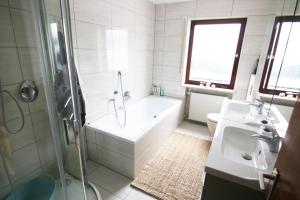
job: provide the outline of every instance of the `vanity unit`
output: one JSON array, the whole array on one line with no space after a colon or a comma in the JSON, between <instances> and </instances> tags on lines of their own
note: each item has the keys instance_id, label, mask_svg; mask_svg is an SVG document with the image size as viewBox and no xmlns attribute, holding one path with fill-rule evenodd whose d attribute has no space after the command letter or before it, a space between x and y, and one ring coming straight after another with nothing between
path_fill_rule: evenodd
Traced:
<instances>
[{"instance_id":1,"label":"vanity unit","mask_svg":"<svg viewBox=\"0 0 300 200\"><path fill-rule=\"evenodd\" d=\"M262 109L262 113L259 105L252 105L245 102L230 100L224 100L221 112L221 119L218 124L216 130L212 143L205 169L206 175L201 200L214 200L218 199L227 200L256 200L265 199L264 193L261 189L258 173L272 173L281 141L280 138L284 136L288 124L277 109L273 106L269 109ZM264 129L269 132L266 134L261 134Z\"/></svg>"}]
</instances>

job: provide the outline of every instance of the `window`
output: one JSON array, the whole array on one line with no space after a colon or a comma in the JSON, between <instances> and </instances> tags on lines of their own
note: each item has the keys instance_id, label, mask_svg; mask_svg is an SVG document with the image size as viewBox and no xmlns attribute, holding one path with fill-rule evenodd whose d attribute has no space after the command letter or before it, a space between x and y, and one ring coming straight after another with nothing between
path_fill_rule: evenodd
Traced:
<instances>
[{"instance_id":1,"label":"window","mask_svg":"<svg viewBox=\"0 0 300 200\"><path fill-rule=\"evenodd\" d=\"M262 93L271 94L277 94L282 93L295 95L300 92L300 16L295 17L291 16L284 16L282 17L277 17L276 16L267 56L261 82L259 91Z\"/></svg>"},{"instance_id":2,"label":"window","mask_svg":"<svg viewBox=\"0 0 300 200\"><path fill-rule=\"evenodd\" d=\"M212 84L220 88L233 89L240 55L241 47L245 30L246 18L235 18L233 19L220 19L198 20L192 20L191 25L188 50L186 71L185 84L191 84L198 85L202 83L207 84Z\"/></svg>"}]
</instances>

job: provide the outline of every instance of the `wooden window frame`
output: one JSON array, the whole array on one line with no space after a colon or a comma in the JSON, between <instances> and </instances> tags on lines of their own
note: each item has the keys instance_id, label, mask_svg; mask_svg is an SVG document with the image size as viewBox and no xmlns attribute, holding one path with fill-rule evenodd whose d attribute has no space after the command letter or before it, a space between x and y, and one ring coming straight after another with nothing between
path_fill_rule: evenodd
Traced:
<instances>
[{"instance_id":1,"label":"wooden window frame","mask_svg":"<svg viewBox=\"0 0 300 200\"><path fill-rule=\"evenodd\" d=\"M291 91L278 90L272 89L268 89L268 87L269 81L273 66L274 59L276 54L277 47L279 40L281 31L282 23L285 22L293 22L295 21L300 22L300 16L279 16L275 18L275 22L274 23L270 41L267 55L262 75L259 90L260 93L268 94L273 95L278 95L281 93L286 93ZM277 30L277 26L279 22L278 32ZM277 31L278 33L276 38L276 35ZM294 97L297 94L293 94ZM272 52L273 49L273 54Z\"/></svg>"},{"instance_id":2,"label":"wooden window frame","mask_svg":"<svg viewBox=\"0 0 300 200\"><path fill-rule=\"evenodd\" d=\"M215 85L217 88L232 89L234 88L235 81L237 73L238 65L240 57L243 40L244 37L247 20L247 18L229 18L225 19L211 19L197 20L193 20L191 21L190 32L188 50L187 61L185 79L185 84L192 85L200 85L200 83L205 83L205 81L200 81L190 80L190 71L192 55L193 47L194 34L194 30L196 25L215 24L234 24L239 23L241 24L239 36L236 51L234 63L232 68L231 79L229 84L225 84L210 82L210 83Z\"/></svg>"}]
</instances>

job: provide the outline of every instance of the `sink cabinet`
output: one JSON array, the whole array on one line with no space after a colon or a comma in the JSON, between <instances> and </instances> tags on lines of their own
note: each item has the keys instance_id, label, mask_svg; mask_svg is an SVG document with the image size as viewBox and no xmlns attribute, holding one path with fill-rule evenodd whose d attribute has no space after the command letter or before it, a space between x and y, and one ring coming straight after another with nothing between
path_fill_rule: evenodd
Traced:
<instances>
[{"instance_id":1,"label":"sink cabinet","mask_svg":"<svg viewBox=\"0 0 300 200\"><path fill-rule=\"evenodd\" d=\"M201 200L262 200L266 199L264 193L251 188L246 187L242 185L226 180L210 174L206 174L202 193Z\"/></svg>"}]
</instances>

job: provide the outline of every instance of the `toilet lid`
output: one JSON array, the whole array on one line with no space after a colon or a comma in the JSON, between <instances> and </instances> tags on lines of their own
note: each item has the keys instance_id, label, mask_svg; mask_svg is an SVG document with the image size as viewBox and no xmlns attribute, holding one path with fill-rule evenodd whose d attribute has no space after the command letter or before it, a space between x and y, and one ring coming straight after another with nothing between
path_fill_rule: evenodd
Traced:
<instances>
[{"instance_id":1,"label":"toilet lid","mask_svg":"<svg viewBox=\"0 0 300 200\"><path fill-rule=\"evenodd\" d=\"M216 123L220 120L221 116L219 113L209 113L207 116L208 120L209 120Z\"/></svg>"}]
</instances>

